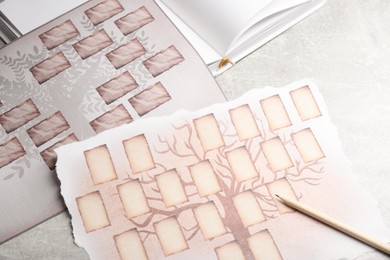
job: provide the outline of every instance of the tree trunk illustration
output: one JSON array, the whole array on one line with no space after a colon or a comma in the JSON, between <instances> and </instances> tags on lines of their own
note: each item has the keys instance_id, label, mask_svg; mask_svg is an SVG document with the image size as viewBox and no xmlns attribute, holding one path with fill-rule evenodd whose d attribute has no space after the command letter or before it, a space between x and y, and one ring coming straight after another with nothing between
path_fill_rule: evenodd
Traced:
<instances>
[{"instance_id":1,"label":"tree trunk illustration","mask_svg":"<svg viewBox=\"0 0 390 260\"><path fill-rule=\"evenodd\" d=\"M155 152L162 155L168 155L177 159L182 160L190 158L198 163L208 159L211 163L216 176L221 187L221 191L213 195L213 200L217 199L222 220L229 233L233 236L247 259L255 259L249 247L248 238L252 235L249 230L242 222L239 214L233 202L234 197L244 191L250 190L255 195L256 199L264 202L270 208L266 209L262 209L267 221L280 215L271 196L263 193L260 189L278 178L287 178L293 182L303 181L309 185L317 185L323 172L323 167L320 162L316 161L306 164L299 160L296 160L293 168L284 170L277 174L271 171L269 165L266 165L268 169L268 173L260 172L258 168L258 177L242 182L237 181L230 168L227 158L226 153L238 147L244 146L249 152L253 163L256 163L260 158L262 154L260 143L264 141L272 135L277 136L270 130L265 130L262 124L262 135L255 140L240 141L232 128L227 121L218 123L225 141L225 146L205 153L198 143L196 134L190 122L186 122L179 126L171 125L175 130L173 134L169 136L158 136L160 147L154 147ZM204 202L200 202L174 206L173 209L165 210L151 206L151 214L142 222L137 222L129 220L145 234L144 241L151 235L156 235L151 231L142 230L154 221L155 216L159 215L168 216L178 216L188 210L194 209L204 204ZM201 227L197 224L190 228L184 229L185 236L188 242L199 232ZM193 182L186 182L182 182L183 187L198 190ZM144 184L153 184L155 181L154 176L147 175L150 178L141 180ZM281 138L284 145L294 145L291 140L284 136ZM166 171L170 169L170 165L165 165L157 164L161 171ZM158 196L154 197L148 196L147 200L160 201L162 204L162 198ZM158 194L159 190L154 187L153 191Z\"/></svg>"}]
</instances>

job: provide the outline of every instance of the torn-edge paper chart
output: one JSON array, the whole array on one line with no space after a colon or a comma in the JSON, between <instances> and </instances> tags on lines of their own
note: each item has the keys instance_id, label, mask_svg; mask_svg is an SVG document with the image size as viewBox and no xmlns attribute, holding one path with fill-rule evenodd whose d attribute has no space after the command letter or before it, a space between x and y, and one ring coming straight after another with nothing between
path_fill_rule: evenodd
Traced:
<instances>
[{"instance_id":1,"label":"torn-edge paper chart","mask_svg":"<svg viewBox=\"0 0 390 260\"><path fill-rule=\"evenodd\" d=\"M124 124L130 123L142 117L168 115L180 109L196 110L217 102L224 102L225 98L211 74L197 53L158 7L153 0L91 0L15 41L0 50L0 152L0 236L0 244L66 209L59 191L59 184L55 172L56 155L54 149L62 145L91 137L108 129Z\"/></svg>"},{"instance_id":2,"label":"torn-edge paper chart","mask_svg":"<svg viewBox=\"0 0 390 260\"><path fill-rule=\"evenodd\" d=\"M57 170L61 184L61 191L72 218L75 241L79 246L84 247L92 259L250 259L326 259L353 258L373 249L276 201L273 194L277 193L300 201L384 242L390 241L390 232L384 224L376 203L365 190L361 188L350 171L350 164L342 152L336 128L330 121L323 99L314 84L308 81L301 81L282 88L253 89L239 99L227 103L214 105L197 112L179 111L171 116L146 119L113 129L81 142L63 146L56 150L58 154Z\"/></svg>"}]
</instances>

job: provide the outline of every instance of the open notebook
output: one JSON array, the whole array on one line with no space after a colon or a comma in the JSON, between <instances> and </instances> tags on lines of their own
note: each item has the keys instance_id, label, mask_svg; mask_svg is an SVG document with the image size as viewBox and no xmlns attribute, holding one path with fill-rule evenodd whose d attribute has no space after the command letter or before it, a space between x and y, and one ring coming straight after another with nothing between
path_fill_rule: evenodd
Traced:
<instances>
[{"instance_id":1,"label":"open notebook","mask_svg":"<svg viewBox=\"0 0 390 260\"><path fill-rule=\"evenodd\" d=\"M215 76L219 74L232 65L223 66L220 70L219 65L224 57L228 57L233 64L298 22L324 4L325 0L252 0L231 1L217 0L212 1L202 0L156 0L162 9L194 47L198 52Z\"/></svg>"}]
</instances>

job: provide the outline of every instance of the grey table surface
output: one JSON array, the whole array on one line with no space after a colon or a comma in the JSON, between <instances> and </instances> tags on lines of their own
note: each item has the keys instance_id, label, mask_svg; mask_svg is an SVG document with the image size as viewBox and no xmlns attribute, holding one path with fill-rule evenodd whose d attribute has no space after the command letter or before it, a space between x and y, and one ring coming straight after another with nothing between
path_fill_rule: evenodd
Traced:
<instances>
[{"instance_id":1,"label":"grey table surface","mask_svg":"<svg viewBox=\"0 0 390 260\"><path fill-rule=\"evenodd\" d=\"M333 122L337 127L343 150L352 163L352 169L361 183L379 203L379 207L387 226L390 227L390 60L390 1L386 0L328 0L327 4L309 17L256 51L216 78L228 100L234 99L254 87L271 86L282 86L294 81L306 78L310 79L318 85L323 95ZM0 259L88 259L87 253L74 244L69 214L65 212L0 245ZM373 252L360 257L359 259L388 259L385 255Z\"/></svg>"}]
</instances>

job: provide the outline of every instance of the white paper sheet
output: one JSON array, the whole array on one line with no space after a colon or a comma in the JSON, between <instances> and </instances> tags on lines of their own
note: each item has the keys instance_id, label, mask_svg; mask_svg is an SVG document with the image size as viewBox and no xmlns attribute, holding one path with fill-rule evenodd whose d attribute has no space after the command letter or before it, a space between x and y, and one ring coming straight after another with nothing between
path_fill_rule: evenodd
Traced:
<instances>
[{"instance_id":1,"label":"white paper sheet","mask_svg":"<svg viewBox=\"0 0 390 260\"><path fill-rule=\"evenodd\" d=\"M225 56L229 48L246 30L259 21L272 14L291 7L309 1L307 0L283 1L262 0L228 1L218 0L214 1L196 0L184 0L180 1L174 0L161 0L166 5L179 17L187 24L203 39L218 52L221 56Z\"/></svg>"},{"instance_id":2,"label":"white paper sheet","mask_svg":"<svg viewBox=\"0 0 390 260\"><path fill-rule=\"evenodd\" d=\"M212 259L229 257L251 259L262 256L266 259L330 259L353 258L372 249L364 244L284 206L271 195L277 192L298 200L384 242L390 242L390 234L372 197L360 187L350 170L350 164L342 152L336 128L330 121L323 99L314 84L308 81L300 81L283 88L253 89L237 100L212 106L196 112L180 111L171 116L142 119L131 125L116 128L84 141L64 146L56 150L59 156L57 170L61 185L61 191L71 215L76 243L85 248L92 259L124 259L132 253L140 258L159 259ZM111 165L108 170L99 171L100 163ZM93 184L98 175L103 182Z\"/></svg>"},{"instance_id":3,"label":"white paper sheet","mask_svg":"<svg viewBox=\"0 0 390 260\"><path fill-rule=\"evenodd\" d=\"M0 4L0 10L8 19L23 35L41 26L58 17L84 3L88 0L68 0L64 1L60 0L6 0Z\"/></svg>"}]
</instances>

